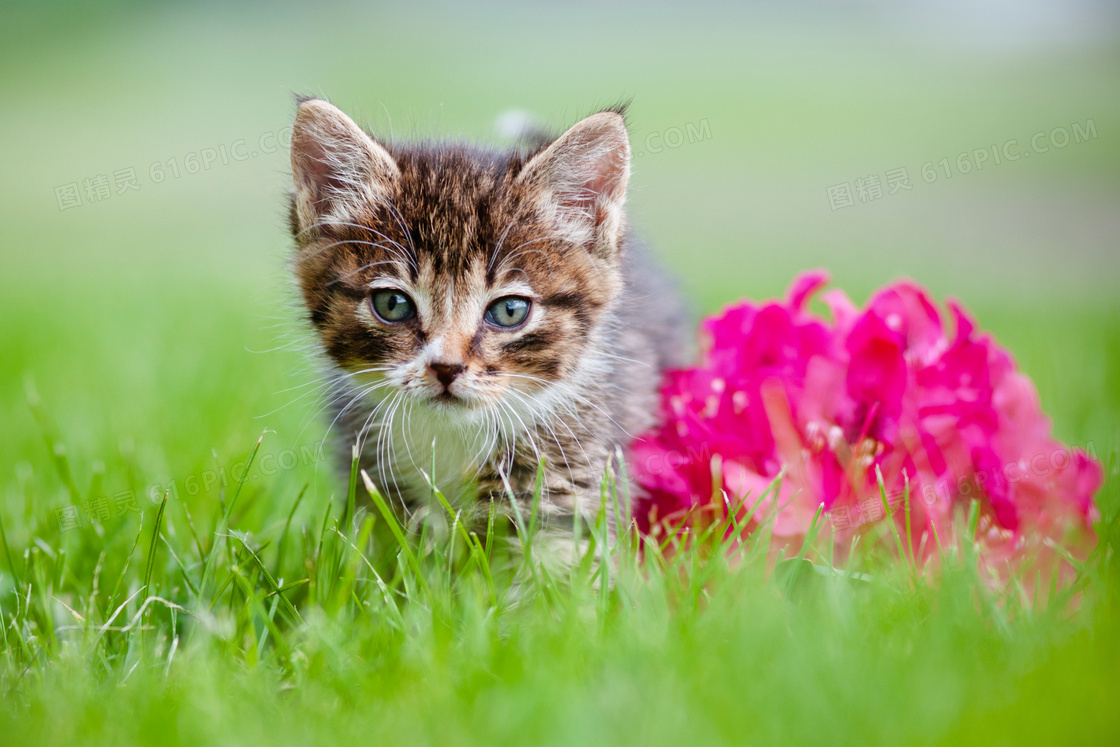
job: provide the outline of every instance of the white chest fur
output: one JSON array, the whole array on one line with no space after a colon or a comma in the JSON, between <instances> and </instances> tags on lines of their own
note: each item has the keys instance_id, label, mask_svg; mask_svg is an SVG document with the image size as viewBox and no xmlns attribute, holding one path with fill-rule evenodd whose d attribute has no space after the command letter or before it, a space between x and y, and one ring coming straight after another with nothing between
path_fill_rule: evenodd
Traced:
<instances>
[{"instance_id":1,"label":"white chest fur","mask_svg":"<svg viewBox=\"0 0 1120 747\"><path fill-rule=\"evenodd\" d=\"M481 468L505 452L506 440L510 434L503 432L502 424L485 417L441 407L433 407L425 403L414 403L386 413L379 425L371 430L362 449L367 462L375 464L376 476L383 484L392 483L416 499L430 494L430 480L453 505L460 505L474 495L476 479Z\"/></svg>"}]
</instances>

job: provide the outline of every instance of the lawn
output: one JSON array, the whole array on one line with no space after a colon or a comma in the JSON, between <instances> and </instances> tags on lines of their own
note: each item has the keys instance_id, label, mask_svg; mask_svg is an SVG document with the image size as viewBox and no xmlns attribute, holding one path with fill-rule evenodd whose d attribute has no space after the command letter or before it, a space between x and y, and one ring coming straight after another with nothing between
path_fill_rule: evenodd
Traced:
<instances>
[{"instance_id":1,"label":"lawn","mask_svg":"<svg viewBox=\"0 0 1120 747\"><path fill-rule=\"evenodd\" d=\"M0 143L0 424L0 744L335 742L414 743L1117 743L1120 642L1116 453L1120 440L1120 211L1120 57L1115 39L985 44L884 22L717 9L571 7L374 9L124 3L100 8L14 4L0 11ZM639 564L632 536L612 544L592 525L594 552L614 557L612 584L590 580L590 565L563 579L530 578L528 601L513 605L503 547L472 546L436 500L430 527L395 527L357 481L357 517L324 455L313 363L286 270L284 131L294 112L290 91L323 94L385 136L461 136L494 140L497 115L522 108L564 126L599 106L632 97L631 217L690 295L698 317L742 297L776 297L799 270L824 266L857 301L893 277L915 276L939 298L959 296L1035 381L1058 438L1092 452L1106 466L1097 551L1079 571L1076 588L1045 605L1030 605L1017 588L992 592L977 574L973 547L948 548L944 574L918 578L884 540L828 574L793 561L769 573L764 535L729 560L711 539L673 557ZM860 201L856 180L906 167L911 188ZM854 204L836 208L827 188L851 183ZM1031 155L994 162L991 150Z\"/></svg>"}]
</instances>

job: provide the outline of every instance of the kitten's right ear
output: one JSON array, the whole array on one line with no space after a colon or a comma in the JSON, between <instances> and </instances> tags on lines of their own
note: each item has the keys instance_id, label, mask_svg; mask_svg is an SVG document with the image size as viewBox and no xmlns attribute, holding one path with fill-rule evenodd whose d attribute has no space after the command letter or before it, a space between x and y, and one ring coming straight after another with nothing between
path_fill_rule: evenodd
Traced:
<instances>
[{"instance_id":1,"label":"kitten's right ear","mask_svg":"<svg viewBox=\"0 0 1120 747\"><path fill-rule=\"evenodd\" d=\"M291 159L295 192L295 208L298 230L302 231L314 225L348 221L356 208L364 203L377 202L386 195L400 174L399 168L388 152L361 129L341 110L321 99L305 99L299 102L292 134Z\"/></svg>"},{"instance_id":2,"label":"kitten's right ear","mask_svg":"<svg viewBox=\"0 0 1120 747\"><path fill-rule=\"evenodd\" d=\"M618 111L608 110L588 117L575 125L546 148L531 158L517 178L518 182L528 188L557 230L575 243L583 245L604 257L617 257L624 224L623 206L629 174L630 150L624 118Z\"/></svg>"}]
</instances>

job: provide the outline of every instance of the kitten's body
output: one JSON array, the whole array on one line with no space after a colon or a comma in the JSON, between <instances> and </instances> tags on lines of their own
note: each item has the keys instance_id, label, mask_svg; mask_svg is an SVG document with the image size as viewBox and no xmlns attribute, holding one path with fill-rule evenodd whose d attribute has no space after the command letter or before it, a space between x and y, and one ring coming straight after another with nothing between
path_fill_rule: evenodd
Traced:
<instances>
[{"instance_id":1,"label":"kitten's body","mask_svg":"<svg viewBox=\"0 0 1120 747\"><path fill-rule=\"evenodd\" d=\"M428 504L430 477L465 513L505 494L504 482L522 499L532 495L540 459L546 465L541 515L558 525L578 507L585 515L595 513L605 468L616 451L655 423L659 377L665 367L684 364L686 320L673 290L626 228L622 207L630 155L621 117L612 111L594 115L533 153L483 151L460 145L380 146L325 101L301 102L293 138L295 271L327 360L333 434L348 473L352 443L361 444L361 465L396 506L409 510ZM529 309L518 325L502 326L492 312L509 298ZM394 314L413 313L402 321L379 316L378 293Z\"/></svg>"}]
</instances>

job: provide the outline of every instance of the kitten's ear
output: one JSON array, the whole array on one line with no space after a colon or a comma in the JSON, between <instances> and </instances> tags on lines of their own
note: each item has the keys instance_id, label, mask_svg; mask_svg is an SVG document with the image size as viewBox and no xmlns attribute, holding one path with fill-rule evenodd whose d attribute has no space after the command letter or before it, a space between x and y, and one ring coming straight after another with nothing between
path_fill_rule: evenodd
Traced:
<instances>
[{"instance_id":1,"label":"kitten's ear","mask_svg":"<svg viewBox=\"0 0 1120 747\"><path fill-rule=\"evenodd\" d=\"M590 116L578 123L527 163L518 178L536 197L543 210L559 229L574 241L605 257L616 256L624 225L623 205L629 174L630 150L625 123L621 115L611 110Z\"/></svg>"},{"instance_id":2,"label":"kitten's ear","mask_svg":"<svg viewBox=\"0 0 1120 747\"><path fill-rule=\"evenodd\" d=\"M317 223L329 223L349 220L354 208L365 202L376 202L386 194L400 174L398 167L388 152L362 130L342 111L325 101L318 99L306 99L299 103L292 134L291 157L295 195L296 216L299 230L304 230Z\"/></svg>"}]
</instances>

